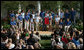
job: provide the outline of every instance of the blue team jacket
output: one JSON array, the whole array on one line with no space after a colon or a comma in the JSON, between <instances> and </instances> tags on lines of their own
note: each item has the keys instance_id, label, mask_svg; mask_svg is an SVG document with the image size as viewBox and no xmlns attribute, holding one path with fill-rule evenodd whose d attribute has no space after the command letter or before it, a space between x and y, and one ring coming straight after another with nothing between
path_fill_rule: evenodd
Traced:
<instances>
[{"instance_id":1,"label":"blue team jacket","mask_svg":"<svg viewBox=\"0 0 84 50\"><path fill-rule=\"evenodd\" d=\"M15 21L10 21L10 25L16 25L16 21L14 20Z\"/></svg>"},{"instance_id":2,"label":"blue team jacket","mask_svg":"<svg viewBox=\"0 0 84 50\"><path fill-rule=\"evenodd\" d=\"M22 20L23 19L21 15L19 15L18 18L21 22Z\"/></svg>"}]
</instances>

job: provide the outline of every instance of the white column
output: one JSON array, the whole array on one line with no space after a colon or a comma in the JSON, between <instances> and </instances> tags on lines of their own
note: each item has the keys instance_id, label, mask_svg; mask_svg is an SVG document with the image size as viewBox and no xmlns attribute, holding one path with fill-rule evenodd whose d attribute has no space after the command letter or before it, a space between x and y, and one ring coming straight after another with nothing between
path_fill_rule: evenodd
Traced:
<instances>
[{"instance_id":1,"label":"white column","mask_svg":"<svg viewBox=\"0 0 84 50\"><path fill-rule=\"evenodd\" d=\"M38 5L38 11L40 15L41 9L40 1L37 1Z\"/></svg>"},{"instance_id":2,"label":"white column","mask_svg":"<svg viewBox=\"0 0 84 50\"><path fill-rule=\"evenodd\" d=\"M19 3L19 12L21 12L21 5Z\"/></svg>"},{"instance_id":3,"label":"white column","mask_svg":"<svg viewBox=\"0 0 84 50\"><path fill-rule=\"evenodd\" d=\"M59 13L58 13L60 17L60 4L58 7L59 7L58 12L59 10Z\"/></svg>"}]
</instances>

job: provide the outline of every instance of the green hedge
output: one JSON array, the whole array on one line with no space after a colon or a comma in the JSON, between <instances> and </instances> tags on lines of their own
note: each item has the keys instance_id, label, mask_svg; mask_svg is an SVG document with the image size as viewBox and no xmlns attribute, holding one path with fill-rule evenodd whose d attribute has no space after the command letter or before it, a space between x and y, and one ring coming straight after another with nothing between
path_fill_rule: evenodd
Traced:
<instances>
[{"instance_id":1,"label":"green hedge","mask_svg":"<svg viewBox=\"0 0 84 50\"><path fill-rule=\"evenodd\" d=\"M51 49L51 42L50 38L51 40L51 35L41 35L41 40L39 42L41 45L41 49Z\"/></svg>"},{"instance_id":2,"label":"green hedge","mask_svg":"<svg viewBox=\"0 0 84 50\"><path fill-rule=\"evenodd\" d=\"M4 25L3 28L9 29L10 27L10 25Z\"/></svg>"},{"instance_id":3,"label":"green hedge","mask_svg":"<svg viewBox=\"0 0 84 50\"><path fill-rule=\"evenodd\" d=\"M51 40L41 40L39 41L41 45L41 49L51 49Z\"/></svg>"},{"instance_id":4,"label":"green hedge","mask_svg":"<svg viewBox=\"0 0 84 50\"><path fill-rule=\"evenodd\" d=\"M10 25L6 22L5 22L2 24L0 25L4 27L3 28L9 29L10 27Z\"/></svg>"},{"instance_id":5,"label":"green hedge","mask_svg":"<svg viewBox=\"0 0 84 50\"><path fill-rule=\"evenodd\" d=\"M41 39L46 40L51 39L51 35L41 35Z\"/></svg>"},{"instance_id":6,"label":"green hedge","mask_svg":"<svg viewBox=\"0 0 84 50\"><path fill-rule=\"evenodd\" d=\"M72 24L72 28L77 28L77 30L83 30L83 24L79 23L75 23L77 24Z\"/></svg>"}]
</instances>

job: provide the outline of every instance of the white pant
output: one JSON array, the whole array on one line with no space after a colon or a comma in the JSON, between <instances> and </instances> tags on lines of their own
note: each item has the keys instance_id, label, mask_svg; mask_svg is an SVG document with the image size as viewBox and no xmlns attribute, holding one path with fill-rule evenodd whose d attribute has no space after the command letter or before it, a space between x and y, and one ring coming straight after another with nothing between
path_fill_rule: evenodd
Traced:
<instances>
[{"instance_id":1,"label":"white pant","mask_svg":"<svg viewBox=\"0 0 84 50\"><path fill-rule=\"evenodd\" d=\"M52 27L52 21L50 19L50 24Z\"/></svg>"},{"instance_id":2,"label":"white pant","mask_svg":"<svg viewBox=\"0 0 84 50\"><path fill-rule=\"evenodd\" d=\"M23 25L22 21L19 21L19 29L23 30L22 29L22 23Z\"/></svg>"},{"instance_id":3,"label":"white pant","mask_svg":"<svg viewBox=\"0 0 84 50\"><path fill-rule=\"evenodd\" d=\"M23 17L22 24L23 29L24 28L25 28L25 19ZM24 26L24 27L23 27L23 26Z\"/></svg>"},{"instance_id":4,"label":"white pant","mask_svg":"<svg viewBox=\"0 0 84 50\"><path fill-rule=\"evenodd\" d=\"M29 26L29 21L25 21L25 30L26 28L29 32L29 28L28 30Z\"/></svg>"},{"instance_id":5,"label":"white pant","mask_svg":"<svg viewBox=\"0 0 84 50\"><path fill-rule=\"evenodd\" d=\"M16 25L12 25L13 30L15 31Z\"/></svg>"},{"instance_id":6,"label":"white pant","mask_svg":"<svg viewBox=\"0 0 84 50\"><path fill-rule=\"evenodd\" d=\"M63 28L62 25L59 25L60 28Z\"/></svg>"},{"instance_id":7,"label":"white pant","mask_svg":"<svg viewBox=\"0 0 84 50\"><path fill-rule=\"evenodd\" d=\"M18 18L16 18L16 22L17 28L19 27L18 24Z\"/></svg>"},{"instance_id":8,"label":"white pant","mask_svg":"<svg viewBox=\"0 0 84 50\"><path fill-rule=\"evenodd\" d=\"M36 22L36 31L40 30L39 29L39 22Z\"/></svg>"},{"instance_id":9,"label":"white pant","mask_svg":"<svg viewBox=\"0 0 84 50\"><path fill-rule=\"evenodd\" d=\"M34 23L31 23L30 21L30 31L34 31Z\"/></svg>"},{"instance_id":10,"label":"white pant","mask_svg":"<svg viewBox=\"0 0 84 50\"><path fill-rule=\"evenodd\" d=\"M65 31L68 31L69 27L70 29L70 24L69 26L65 26Z\"/></svg>"}]
</instances>

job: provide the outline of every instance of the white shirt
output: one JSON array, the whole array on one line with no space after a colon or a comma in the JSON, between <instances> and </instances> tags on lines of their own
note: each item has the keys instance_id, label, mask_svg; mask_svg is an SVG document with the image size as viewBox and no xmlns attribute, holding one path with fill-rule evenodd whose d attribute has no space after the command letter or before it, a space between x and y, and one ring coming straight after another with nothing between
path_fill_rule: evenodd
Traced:
<instances>
[{"instance_id":1,"label":"white shirt","mask_svg":"<svg viewBox=\"0 0 84 50\"><path fill-rule=\"evenodd\" d=\"M38 21L42 18L39 17L36 17L36 22L40 22Z\"/></svg>"},{"instance_id":2,"label":"white shirt","mask_svg":"<svg viewBox=\"0 0 84 50\"><path fill-rule=\"evenodd\" d=\"M6 39L5 42L1 42L1 43L6 44L8 43L8 39Z\"/></svg>"},{"instance_id":3,"label":"white shirt","mask_svg":"<svg viewBox=\"0 0 84 50\"><path fill-rule=\"evenodd\" d=\"M7 40L6 38L5 43L8 43L8 39Z\"/></svg>"},{"instance_id":4,"label":"white shirt","mask_svg":"<svg viewBox=\"0 0 84 50\"><path fill-rule=\"evenodd\" d=\"M32 19L31 17L30 22L33 22L33 18Z\"/></svg>"},{"instance_id":5,"label":"white shirt","mask_svg":"<svg viewBox=\"0 0 84 50\"><path fill-rule=\"evenodd\" d=\"M32 14L33 18L34 20L35 18L35 14Z\"/></svg>"},{"instance_id":6,"label":"white shirt","mask_svg":"<svg viewBox=\"0 0 84 50\"><path fill-rule=\"evenodd\" d=\"M49 16L50 20L52 17L53 16Z\"/></svg>"},{"instance_id":7,"label":"white shirt","mask_svg":"<svg viewBox=\"0 0 84 50\"><path fill-rule=\"evenodd\" d=\"M55 44L56 46L56 44L55 40L53 40L51 45L54 47Z\"/></svg>"},{"instance_id":8,"label":"white shirt","mask_svg":"<svg viewBox=\"0 0 84 50\"><path fill-rule=\"evenodd\" d=\"M19 34L17 34L17 39L20 39Z\"/></svg>"},{"instance_id":9,"label":"white shirt","mask_svg":"<svg viewBox=\"0 0 84 50\"><path fill-rule=\"evenodd\" d=\"M17 18L19 15L20 14L16 14Z\"/></svg>"},{"instance_id":10,"label":"white shirt","mask_svg":"<svg viewBox=\"0 0 84 50\"><path fill-rule=\"evenodd\" d=\"M58 45L62 47L63 47L63 43L61 42L62 41L58 42Z\"/></svg>"},{"instance_id":11,"label":"white shirt","mask_svg":"<svg viewBox=\"0 0 84 50\"><path fill-rule=\"evenodd\" d=\"M23 19L25 15L25 13L21 13L22 17Z\"/></svg>"},{"instance_id":12,"label":"white shirt","mask_svg":"<svg viewBox=\"0 0 84 50\"><path fill-rule=\"evenodd\" d=\"M12 43L9 47L9 49L11 49L15 47L14 43L13 45Z\"/></svg>"},{"instance_id":13,"label":"white shirt","mask_svg":"<svg viewBox=\"0 0 84 50\"><path fill-rule=\"evenodd\" d=\"M46 15L49 16L49 14Z\"/></svg>"},{"instance_id":14,"label":"white shirt","mask_svg":"<svg viewBox=\"0 0 84 50\"><path fill-rule=\"evenodd\" d=\"M16 14L16 20L18 20L18 18L19 14Z\"/></svg>"},{"instance_id":15,"label":"white shirt","mask_svg":"<svg viewBox=\"0 0 84 50\"><path fill-rule=\"evenodd\" d=\"M41 38L34 34L33 33L34 38L41 40Z\"/></svg>"},{"instance_id":16,"label":"white shirt","mask_svg":"<svg viewBox=\"0 0 84 50\"><path fill-rule=\"evenodd\" d=\"M54 19L56 20L54 21L58 22L60 19L60 17L58 17Z\"/></svg>"}]
</instances>

